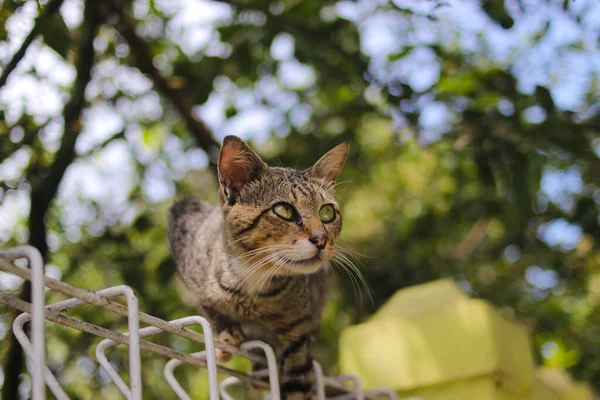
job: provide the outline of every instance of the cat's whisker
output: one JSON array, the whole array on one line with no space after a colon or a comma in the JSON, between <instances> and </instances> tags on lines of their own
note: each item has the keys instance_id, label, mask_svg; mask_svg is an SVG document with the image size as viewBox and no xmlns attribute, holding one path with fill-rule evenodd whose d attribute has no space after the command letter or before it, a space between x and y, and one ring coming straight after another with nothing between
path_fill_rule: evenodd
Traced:
<instances>
[{"instance_id":1,"label":"cat's whisker","mask_svg":"<svg viewBox=\"0 0 600 400\"><path fill-rule=\"evenodd\" d=\"M337 263L349 277L351 281L354 293L355 298L359 299L359 303L362 303L362 294L360 288L360 286L354 275L348 268L345 264L338 260L334 259Z\"/></svg>"},{"instance_id":2,"label":"cat's whisker","mask_svg":"<svg viewBox=\"0 0 600 400\"><path fill-rule=\"evenodd\" d=\"M267 263L277 256L275 254L269 254L256 262L246 269L238 278L238 282L234 286L229 288L227 291L230 294L236 291L241 289L247 278L260 269L263 265ZM224 300L220 298L218 304L222 304Z\"/></svg>"},{"instance_id":3,"label":"cat's whisker","mask_svg":"<svg viewBox=\"0 0 600 400\"><path fill-rule=\"evenodd\" d=\"M240 278L244 278L245 279L240 279L240 283L238 285L238 289L244 283L246 279L263 266L275 259L279 260L274 264L278 264L280 259L282 255L282 251L277 251L273 253L264 257L260 260L253 264L242 274ZM271 271L274 267L273 265L267 273ZM289 246L283 246L286 248Z\"/></svg>"},{"instance_id":4,"label":"cat's whisker","mask_svg":"<svg viewBox=\"0 0 600 400\"><path fill-rule=\"evenodd\" d=\"M377 259L377 257L369 256L365 254L359 252L354 248L355 242L345 239L338 239L338 241L336 245L336 248L340 248L353 255L357 257L357 261L359 256L360 257L361 257L373 259Z\"/></svg>"},{"instance_id":5,"label":"cat's whisker","mask_svg":"<svg viewBox=\"0 0 600 400\"><path fill-rule=\"evenodd\" d=\"M339 185L347 183L355 183L355 181L342 181L340 182L333 183L332 182L331 187L337 187Z\"/></svg>"},{"instance_id":6,"label":"cat's whisker","mask_svg":"<svg viewBox=\"0 0 600 400\"><path fill-rule=\"evenodd\" d=\"M258 258L258 259L244 269L240 275L236 276L237 282L234 288L236 290L240 289L244 282L245 282L246 278L250 276L257 271L266 263L270 260L272 254L261 255L263 254L257 254L249 259L249 261Z\"/></svg>"},{"instance_id":7,"label":"cat's whisker","mask_svg":"<svg viewBox=\"0 0 600 400\"><path fill-rule=\"evenodd\" d=\"M339 262L349 274L355 275L355 279L356 279L361 283L365 290L366 294L367 294L372 305L374 305L374 301L372 295L372 289L364 276L360 271L356 265L345 255L341 252L339 252L334 255L333 259Z\"/></svg>"},{"instance_id":8,"label":"cat's whisker","mask_svg":"<svg viewBox=\"0 0 600 400\"><path fill-rule=\"evenodd\" d=\"M249 267L240 275L238 284L236 285L236 289L240 289L249 277L251 276L261 268L273 260L279 258L278 253L274 253L264 257Z\"/></svg>"},{"instance_id":9,"label":"cat's whisker","mask_svg":"<svg viewBox=\"0 0 600 400\"><path fill-rule=\"evenodd\" d=\"M353 289L355 290L355 297L357 297L361 308L362 310L363 298L363 291L361 290L361 286L359 282L356 278L354 272L346 266L342 264L343 267L347 274L351 277L353 285ZM356 295L356 292L358 292L358 295Z\"/></svg>"},{"instance_id":10,"label":"cat's whisker","mask_svg":"<svg viewBox=\"0 0 600 400\"><path fill-rule=\"evenodd\" d=\"M248 260L249 261L263 253L270 252L276 250L283 249L289 247L289 245L278 244L274 245L270 245L258 248L258 249L251 250L233 259L233 261L243 261L247 257L249 257Z\"/></svg>"},{"instance_id":11,"label":"cat's whisker","mask_svg":"<svg viewBox=\"0 0 600 400\"><path fill-rule=\"evenodd\" d=\"M276 268L278 266L283 263L283 259L282 261L279 253L274 253L273 256L278 258L279 260L276 262L274 266L273 266L251 287L243 297L242 300L246 298L249 294L253 292L253 289L269 276L269 274L273 272ZM262 288L261 284L260 289L256 292L256 296L254 300L255 302L258 295L258 294Z\"/></svg>"},{"instance_id":12,"label":"cat's whisker","mask_svg":"<svg viewBox=\"0 0 600 400\"><path fill-rule=\"evenodd\" d=\"M357 254L360 254L351 249L344 246L337 249L339 254L347 258L350 263L351 268L353 269L363 284L363 285L368 291L369 295L371 295L373 291L368 282L356 264L362 264L362 263ZM371 297L372 304L373 302Z\"/></svg>"},{"instance_id":13,"label":"cat's whisker","mask_svg":"<svg viewBox=\"0 0 600 400\"><path fill-rule=\"evenodd\" d=\"M264 253L269 253L275 250L275 251L289 247L288 245L282 244L276 244L274 245L270 245L258 248L258 249L251 250L233 259L233 261L240 261L246 264L250 262L256 258L261 256Z\"/></svg>"},{"instance_id":14,"label":"cat's whisker","mask_svg":"<svg viewBox=\"0 0 600 400\"><path fill-rule=\"evenodd\" d=\"M342 248L339 253L339 256L344 257L348 262L349 267L351 267L355 272L362 282L366 289L371 293L372 293L372 289L368 283L368 282L360 270L356 265L357 262L359 265L360 264L360 260L354 255L350 253L346 253ZM356 263L355 264L350 258L356 259Z\"/></svg>"},{"instance_id":15,"label":"cat's whisker","mask_svg":"<svg viewBox=\"0 0 600 400\"><path fill-rule=\"evenodd\" d=\"M348 256L352 258L352 260L356 262L358 264L362 264L359 258L360 254L356 252L352 249L351 248L344 245L338 244L335 250L340 253Z\"/></svg>"},{"instance_id":16,"label":"cat's whisker","mask_svg":"<svg viewBox=\"0 0 600 400\"><path fill-rule=\"evenodd\" d=\"M285 262L281 259L279 262L274 265L271 269L265 276L261 278L262 281L264 277L264 281L256 292L254 299L252 303L253 307L264 286L269 287L272 281L272 280L278 271L284 266ZM268 284L267 282L268 279Z\"/></svg>"}]
</instances>

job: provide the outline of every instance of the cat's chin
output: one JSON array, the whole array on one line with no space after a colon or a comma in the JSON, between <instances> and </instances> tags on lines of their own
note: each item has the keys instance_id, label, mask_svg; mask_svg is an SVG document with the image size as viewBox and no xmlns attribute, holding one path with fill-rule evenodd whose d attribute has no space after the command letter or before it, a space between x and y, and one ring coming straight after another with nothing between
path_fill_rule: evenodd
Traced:
<instances>
[{"instance_id":1,"label":"cat's chin","mask_svg":"<svg viewBox=\"0 0 600 400\"><path fill-rule=\"evenodd\" d=\"M317 271L327 262L317 255L308 259L300 260L286 260L285 269L287 273L291 275L306 274L311 274Z\"/></svg>"},{"instance_id":2,"label":"cat's chin","mask_svg":"<svg viewBox=\"0 0 600 400\"><path fill-rule=\"evenodd\" d=\"M316 263L309 265L300 266L296 265L287 265L286 271L288 275L308 275L316 272L320 269L323 264L322 262L320 263Z\"/></svg>"}]
</instances>

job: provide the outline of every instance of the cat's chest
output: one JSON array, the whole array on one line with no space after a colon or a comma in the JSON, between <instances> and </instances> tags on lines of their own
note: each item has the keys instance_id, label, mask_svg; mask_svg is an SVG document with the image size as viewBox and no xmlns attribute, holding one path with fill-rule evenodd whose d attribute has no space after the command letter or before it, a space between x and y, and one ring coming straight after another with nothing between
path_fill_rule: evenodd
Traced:
<instances>
[{"instance_id":1,"label":"cat's chest","mask_svg":"<svg viewBox=\"0 0 600 400\"><path fill-rule=\"evenodd\" d=\"M251 273L245 272L240 279L240 283L242 291L246 293L250 297L255 297L261 293L264 289L268 289L271 285L274 277L270 275L269 270L267 269L255 271Z\"/></svg>"},{"instance_id":2,"label":"cat's chest","mask_svg":"<svg viewBox=\"0 0 600 400\"><path fill-rule=\"evenodd\" d=\"M246 319L252 321L260 321L281 319L288 315L300 312L309 308L309 299L305 288L290 279L289 281L277 282L277 285L272 284L259 290L251 292L235 294L229 297L229 305L237 316L241 319Z\"/></svg>"},{"instance_id":3,"label":"cat's chest","mask_svg":"<svg viewBox=\"0 0 600 400\"><path fill-rule=\"evenodd\" d=\"M253 284L258 287L246 292L242 290L235 293L228 293L228 298L227 303L232 313L240 320L257 321L262 323L266 321L275 321L286 318L288 316L303 312L310 307L310 300L308 294L308 288L300 282L298 277L279 277L266 284L264 284L259 280Z\"/></svg>"}]
</instances>

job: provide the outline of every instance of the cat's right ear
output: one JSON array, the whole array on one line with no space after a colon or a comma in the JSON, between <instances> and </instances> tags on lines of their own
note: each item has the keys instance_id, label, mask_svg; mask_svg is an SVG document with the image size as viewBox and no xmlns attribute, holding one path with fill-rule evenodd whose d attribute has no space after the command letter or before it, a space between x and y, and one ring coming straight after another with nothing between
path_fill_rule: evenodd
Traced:
<instances>
[{"instance_id":1,"label":"cat's right ear","mask_svg":"<svg viewBox=\"0 0 600 400\"><path fill-rule=\"evenodd\" d=\"M231 203L234 195L241 190L243 186L255 179L268 167L253 149L248 146L244 141L235 136L225 136L221 149L218 164L218 176L225 198Z\"/></svg>"},{"instance_id":2,"label":"cat's right ear","mask_svg":"<svg viewBox=\"0 0 600 400\"><path fill-rule=\"evenodd\" d=\"M340 143L320 158L309 170L312 175L330 182L335 182L339 175L347 157L350 147L348 143Z\"/></svg>"}]
</instances>

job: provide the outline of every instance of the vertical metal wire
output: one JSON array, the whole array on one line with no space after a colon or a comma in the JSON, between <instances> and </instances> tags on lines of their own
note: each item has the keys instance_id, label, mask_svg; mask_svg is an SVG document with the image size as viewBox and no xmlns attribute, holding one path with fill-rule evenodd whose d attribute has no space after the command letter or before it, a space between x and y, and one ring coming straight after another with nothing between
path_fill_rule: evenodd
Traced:
<instances>
[{"instance_id":1,"label":"vertical metal wire","mask_svg":"<svg viewBox=\"0 0 600 400\"><path fill-rule=\"evenodd\" d=\"M4 257L11 261L22 258L26 258L29 262L29 266L32 272L32 310L31 314L32 324L32 350L33 354L29 355L32 360L32 397L38 400L45 400L45 394L44 376L45 368L45 331L44 327L45 323L44 312L45 297L44 288L44 263L40 252L32 246L27 245L14 248L3 253Z\"/></svg>"},{"instance_id":2,"label":"vertical metal wire","mask_svg":"<svg viewBox=\"0 0 600 400\"><path fill-rule=\"evenodd\" d=\"M15 336L26 354L29 358L33 359L35 354L32 344L24 330L24 325L31 320L31 313L24 313L16 317L13 323L13 331ZM60 385L58 381L49 368L44 365L44 374L41 378L45 378L46 383L58 400L69 400L68 396Z\"/></svg>"},{"instance_id":3,"label":"vertical metal wire","mask_svg":"<svg viewBox=\"0 0 600 400\"><path fill-rule=\"evenodd\" d=\"M219 392L221 396L224 400L237 400L230 396L227 390L230 386L237 385L243 383L238 378L234 377L229 377L225 379L219 384Z\"/></svg>"},{"instance_id":4,"label":"vertical metal wire","mask_svg":"<svg viewBox=\"0 0 600 400\"><path fill-rule=\"evenodd\" d=\"M269 380L271 395L272 400L280 400L280 391L278 373L278 369L277 360L275 354L273 350L270 346L265 343L261 341L250 341L241 344L241 348L246 349L252 349L257 348L262 350L265 354L267 360L267 364Z\"/></svg>"},{"instance_id":5,"label":"vertical metal wire","mask_svg":"<svg viewBox=\"0 0 600 400\"><path fill-rule=\"evenodd\" d=\"M137 297L131 288L123 285L111 288L116 293L121 293L127 298L128 314L128 328L130 333L129 336L129 361L130 379L132 398L134 400L142 400L141 360L139 344L140 339L138 313L138 302Z\"/></svg>"},{"instance_id":6,"label":"vertical metal wire","mask_svg":"<svg viewBox=\"0 0 600 400\"><path fill-rule=\"evenodd\" d=\"M95 293L98 296L105 299L125 295L127 299L128 309L128 326L134 333L130 339L129 351L130 371L132 387L130 396L134 400L141 400L142 396L141 373L141 364L139 344L139 338L138 303L137 298L131 288L123 285L113 287L100 290ZM73 298L50 305L44 308L54 311L63 312L87 303L84 300Z\"/></svg>"},{"instance_id":7,"label":"vertical metal wire","mask_svg":"<svg viewBox=\"0 0 600 400\"><path fill-rule=\"evenodd\" d=\"M209 396L210 400L218 400L219 398L215 350L211 327L209 322L204 317L198 316L191 316L168 322L171 325L181 327L193 325L199 325L203 326L206 349L206 355L209 385ZM96 347L96 355L99 362L124 396L129 399L131 392L126 384L108 360L105 354L105 351L119 343L109 339L105 339ZM157 327L152 326L141 329L138 333L139 337L145 337L150 336L164 332L163 330Z\"/></svg>"},{"instance_id":8,"label":"vertical metal wire","mask_svg":"<svg viewBox=\"0 0 600 400\"><path fill-rule=\"evenodd\" d=\"M102 367L109 377L117 387L123 396L128 400L132 400L132 393L129 387L110 363L108 359L105 354L105 351L110 347L117 343L109 339L104 339L96 348L96 357L98 361ZM154 328L158 330L160 328Z\"/></svg>"},{"instance_id":9,"label":"vertical metal wire","mask_svg":"<svg viewBox=\"0 0 600 400\"><path fill-rule=\"evenodd\" d=\"M317 400L324 400L326 399L325 394L325 386L323 378L323 373L321 365L315 360L313 360L313 369L315 377L315 381L317 394Z\"/></svg>"},{"instance_id":10,"label":"vertical metal wire","mask_svg":"<svg viewBox=\"0 0 600 400\"><path fill-rule=\"evenodd\" d=\"M209 392L210 400L217 400L219 399L215 349L212 328L208 320L201 316L191 316L172 321L170 322L173 324L182 327L197 324L202 326L204 335L206 356L208 373L209 387Z\"/></svg>"},{"instance_id":11,"label":"vertical metal wire","mask_svg":"<svg viewBox=\"0 0 600 400\"><path fill-rule=\"evenodd\" d=\"M179 383L174 375L174 369L184 363L177 359L172 359L167 362L164 368L164 374L169 384L181 400L191 400L191 398ZM205 350L200 352L191 354L195 357L203 359L205 358Z\"/></svg>"},{"instance_id":12,"label":"vertical metal wire","mask_svg":"<svg viewBox=\"0 0 600 400\"><path fill-rule=\"evenodd\" d=\"M348 394L335 397L335 399L340 400L348 400L352 399L359 400L364 400L364 394L362 391L360 381L355 375L351 374L347 374L331 378L332 380L342 383L348 381L353 382L353 388L352 392Z\"/></svg>"}]
</instances>

